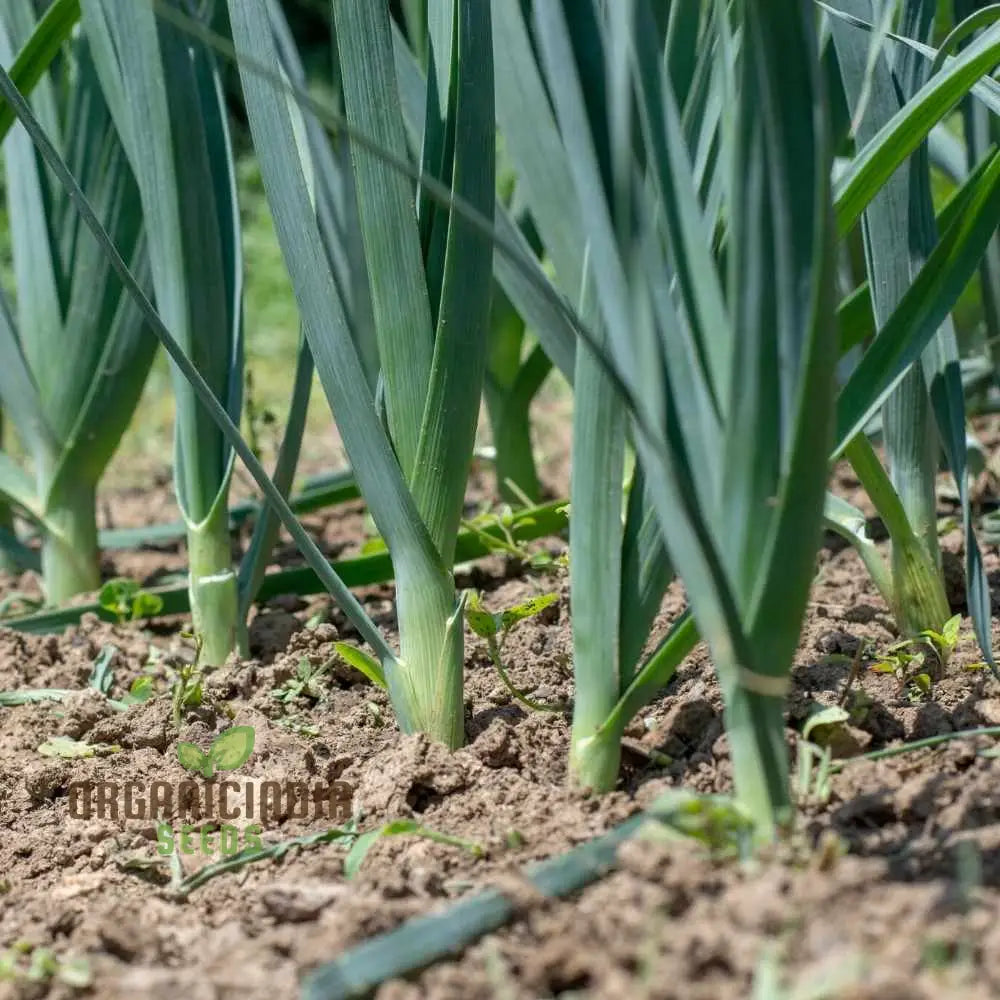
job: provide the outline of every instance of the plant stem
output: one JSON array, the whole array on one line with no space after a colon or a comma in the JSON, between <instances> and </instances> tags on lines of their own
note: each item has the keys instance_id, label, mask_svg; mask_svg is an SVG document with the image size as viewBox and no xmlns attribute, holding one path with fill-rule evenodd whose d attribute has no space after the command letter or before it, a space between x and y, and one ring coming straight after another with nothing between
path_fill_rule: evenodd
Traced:
<instances>
[{"instance_id":1,"label":"plant stem","mask_svg":"<svg viewBox=\"0 0 1000 1000\"><path fill-rule=\"evenodd\" d=\"M464 669L464 600L458 599L451 575L442 569L435 575L424 570L415 574L402 562L397 568L397 613L400 637L400 656L398 662L387 666L386 677L391 699L401 729L406 733L421 732L452 749L462 746L465 738L463 689Z\"/></svg>"},{"instance_id":2,"label":"plant stem","mask_svg":"<svg viewBox=\"0 0 1000 1000\"><path fill-rule=\"evenodd\" d=\"M579 788L587 789L597 794L613 790L617 781L621 760L621 742L622 734L617 727L598 726L590 735L574 735L571 741L569 767L572 784ZM574 734L583 729L574 715Z\"/></svg>"},{"instance_id":3,"label":"plant stem","mask_svg":"<svg viewBox=\"0 0 1000 1000\"><path fill-rule=\"evenodd\" d=\"M50 528L45 534L42 546L42 561L43 581L48 603L60 606L76 595L97 590L101 583L96 520L96 493L93 484L76 482L71 490L61 490L59 496L51 498L46 518Z\"/></svg>"},{"instance_id":4,"label":"plant stem","mask_svg":"<svg viewBox=\"0 0 1000 1000\"><path fill-rule=\"evenodd\" d=\"M651 701L655 695L669 684L680 664L701 638L690 611L686 611L674 624L670 632L642 665L614 708L593 734L575 739L571 742L571 767L575 775L588 776L590 781L608 780L608 775L613 767L612 788L620 764L621 742L627 727L636 714Z\"/></svg>"},{"instance_id":5,"label":"plant stem","mask_svg":"<svg viewBox=\"0 0 1000 1000\"><path fill-rule=\"evenodd\" d=\"M0 530L12 536L16 533L13 513L9 504L4 501L0 500ZM0 571L13 575L17 574L19 570L18 562L6 546L0 545Z\"/></svg>"},{"instance_id":6,"label":"plant stem","mask_svg":"<svg viewBox=\"0 0 1000 1000\"><path fill-rule=\"evenodd\" d=\"M867 438L860 433L849 443L844 452L882 519L891 538L892 550L894 613L898 626L905 635L911 636L929 628L939 631L951 615L941 575L934 561L912 527L900 499Z\"/></svg>"},{"instance_id":7,"label":"plant stem","mask_svg":"<svg viewBox=\"0 0 1000 1000\"><path fill-rule=\"evenodd\" d=\"M939 440L920 363L913 365L887 400L883 412L883 430L891 480L913 533L921 543L936 568L940 569L940 554L937 530L937 515L935 487L939 448Z\"/></svg>"},{"instance_id":8,"label":"plant stem","mask_svg":"<svg viewBox=\"0 0 1000 1000\"><path fill-rule=\"evenodd\" d=\"M241 637L237 580L233 569L226 499L226 491L221 491L219 498L206 519L199 524L188 524L189 588L194 632L201 640L201 666L212 667L221 665L232 651L239 648Z\"/></svg>"},{"instance_id":9,"label":"plant stem","mask_svg":"<svg viewBox=\"0 0 1000 1000\"><path fill-rule=\"evenodd\" d=\"M759 840L766 843L774 840L776 834L791 818L791 801L787 746L785 742L784 697L754 692L735 683L725 693L725 728L730 745L735 797L746 809L752 818ZM720 677L728 674L720 670Z\"/></svg>"},{"instance_id":10,"label":"plant stem","mask_svg":"<svg viewBox=\"0 0 1000 1000\"><path fill-rule=\"evenodd\" d=\"M536 701L519 689L512 681L503 664L499 643L495 636L486 639L488 654L504 685L513 698L530 710L534 711L559 713L566 711L567 705L562 703L547 703Z\"/></svg>"},{"instance_id":11,"label":"plant stem","mask_svg":"<svg viewBox=\"0 0 1000 1000\"><path fill-rule=\"evenodd\" d=\"M621 756L620 740L596 739L596 735L622 695L623 668L619 638L622 573L622 480L625 464L625 415L612 383L606 376L595 353L582 343L577 350L574 384L577 399L573 415L570 540L571 552L570 571L575 689L569 767L570 783L599 794L615 788ZM590 287L581 297L586 306L583 315L596 315Z\"/></svg>"},{"instance_id":12,"label":"plant stem","mask_svg":"<svg viewBox=\"0 0 1000 1000\"><path fill-rule=\"evenodd\" d=\"M541 490L532 450L530 417L527 410L518 406L516 400L506 401L497 394L487 392L486 397L496 454L495 469L499 493L505 502L521 505L525 496L535 504L540 496Z\"/></svg>"}]
</instances>

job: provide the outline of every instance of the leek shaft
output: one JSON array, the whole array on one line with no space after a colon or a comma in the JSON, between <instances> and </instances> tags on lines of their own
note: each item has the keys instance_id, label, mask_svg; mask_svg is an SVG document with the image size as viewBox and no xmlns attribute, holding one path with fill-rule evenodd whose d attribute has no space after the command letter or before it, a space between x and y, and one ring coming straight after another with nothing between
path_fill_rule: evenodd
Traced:
<instances>
[{"instance_id":1,"label":"leek shaft","mask_svg":"<svg viewBox=\"0 0 1000 1000\"><path fill-rule=\"evenodd\" d=\"M889 532L892 544L893 595L894 611L897 623L905 635L913 636L926 629L939 631L950 616L950 609L944 589L943 580L934 558L912 526L901 501L867 438L860 433L847 446L844 453L850 462Z\"/></svg>"},{"instance_id":2,"label":"leek shaft","mask_svg":"<svg viewBox=\"0 0 1000 1000\"><path fill-rule=\"evenodd\" d=\"M421 732L453 749L464 744L464 711L463 688L464 666L464 602L458 600L451 575L443 570L437 574L409 572L404 563L397 568L397 611L401 647L399 661L388 666L386 676L392 701L401 729L406 733Z\"/></svg>"},{"instance_id":3,"label":"leek shaft","mask_svg":"<svg viewBox=\"0 0 1000 1000\"><path fill-rule=\"evenodd\" d=\"M189 586L194 631L200 642L201 664L210 667L222 665L232 651L239 649L241 634L236 574L233 569L228 521L228 511L224 493L207 518L199 524L188 524Z\"/></svg>"},{"instance_id":4,"label":"leek shaft","mask_svg":"<svg viewBox=\"0 0 1000 1000\"><path fill-rule=\"evenodd\" d=\"M51 503L47 515L49 527L45 534L42 549L43 581L48 603L62 605L75 595L97 590L101 584L97 535L95 486L77 481L71 490L61 490L57 503Z\"/></svg>"}]
</instances>

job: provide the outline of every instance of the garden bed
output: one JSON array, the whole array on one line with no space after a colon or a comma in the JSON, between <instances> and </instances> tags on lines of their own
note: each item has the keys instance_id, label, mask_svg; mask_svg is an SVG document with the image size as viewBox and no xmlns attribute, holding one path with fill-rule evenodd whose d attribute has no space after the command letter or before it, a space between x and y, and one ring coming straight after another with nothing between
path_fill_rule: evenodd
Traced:
<instances>
[{"instance_id":1,"label":"garden bed","mask_svg":"<svg viewBox=\"0 0 1000 1000\"><path fill-rule=\"evenodd\" d=\"M510 697L476 636L467 635L466 748L455 753L397 731L386 695L343 666L328 666L310 682L303 664L329 664L333 641L353 634L327 599L275 601L258 613L251 632L251 660L226 666L206 678L201 707L185 709L176 729L167 680L192 654L177 625L150 631L89 620L57 637L0 632L0 689L73 689L66 698L0 710L0 941L23 948L16 964L24 972L34 958L42 981L0 976L0 997L92 995L103 998L296 997L307 971L360 942L483 886L497 885L515 897L520 915L509 927L413 980L383 985L380 998L515 998L559 995L712 998L742 997L774 975L789 997L988 997L1000 990L1000 939L995 920L1000 880L1000 768L988 738L958 741L886 760L850 763L832 777L829 799L803 805L794 836L777 852L748 867L710 856L695 844L633 841L620 852L620 869L568 901L544 901L518 874L523 864L559 854L615 826L674 785L709 793L729 790L729 762L717 685L702 647L686 661L668 690L631 726L619 790L598 801L565 789L569 732L562 714L526 711ZM70 786L75 782L182 783L179 740L207 748L216 734L237 724L254 727L254 753L237 774L242 782L338 781L352 787L361 830L408 818L455 843L402 834L377 840L352 880L343 875L349 841L301 847L220 875L185 894L185 879L221 854L180 856L180 872L157 852L156 825L147 819L70 818ZM896 640L891 620L854 554L831 537L824 549L796 662L788 738L794 739L812 705L838 703L860 640L883 652ZM888 674L863 671L855 686L853 724L841 732L840 754L855 754L955 730L1000 724L1000 688L987 671L969 669L980 657L965 618L948 670L923 698ZM487 608L508 608L535 594L557 592L559 603L516 627L503 650L512 681L540 701L561 702L572 696L567 580L494 556L465 571L459 583L482 589ZM262 841L274 843L328 830L329 818L278 816L263 824ZM332 542L361 532L361 512L354 506L333 511L315 525ZM38 747L57 737L119 749L84 759L43 756ZM141 674L151 677L155 697L121 712L114 707ZM391 590L371 587L364 594L369 613L391 628ZM113 682L107 697L87 686L95 663L107 648ZM657 637L684 606L675 584L657 621ZM959 544L956 531L942 540L948 552ZM172 568L171 554L145 554Z\"/></svg>"}]
</instances>

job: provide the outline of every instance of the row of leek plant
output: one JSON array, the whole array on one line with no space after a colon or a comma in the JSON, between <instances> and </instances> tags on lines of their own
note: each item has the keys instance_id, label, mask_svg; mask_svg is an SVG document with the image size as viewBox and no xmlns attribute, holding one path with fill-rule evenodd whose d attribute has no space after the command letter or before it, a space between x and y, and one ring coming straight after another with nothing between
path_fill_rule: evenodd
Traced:
<instances>
[{"instance_id":1,"label":"row of leek plant","mask_svg":"<svg viewBox=\"0 0 1000 1000\"><path fill-rule=\"evenodd\" d=\"M428 22L428 80L400 48L384 5L351 2L334 9L380 375L371 388L324 242L308 126L288 85L274 31L274 7L261 0L232 0L230 14L254 142L311 350L367 502L395 562L401 653L395 653L319 555L169 328L154 312L120 257L114 264L184 375L379 658L368 670L387 681L400 724L456 746L463 738L461 603L450 568L489 345L489 294L494 274L588 404L577 407L572 574L578 692L572 757L578 780L600 788L614 778L619 726L668 675L673 652L667 646L636 667L650 620L673 566L685 582L698 628L712 650L725 696L737 793L766 835L788 812L788 788L782 707L822 522L835 367L834 233L847 231L897 168L985 71L998 43L989 32L936 74L856 155L831 190L832 146L814 24L798 4L747 3L734 24L722 3L697 13L678 4L663 21L645 0L615 6L534 4L534 49L519 4L494 0L497 60L507 59L496 107L528 205L564 292L579 305L582 347L565 350L566 314L515 226L494 205L492 17L464 0L433 7ZM834 455L854 438L933 336L983 254L1000 189L995 155L971 176L945 234L838 396ZM551 117L517 139L504 85L545 82L532 113ZM626 504L620 490L629 435L639 460ZM419 149L419 184L414 199L409 146ZM549 197L565 196L557 217L543 220ZM0 84L27 124L31 119L2 76ZM773 18L781 31L765 35L758 25ZM609 740L593 738L613 718Z\"/></svg>"},{"instance_id":2,"label":"row of leek plant","mask_svg":"<svg viewBox=\"0 0 1000 1000\"><path fill-rule=\"evenodd\" d=\"M719 414L710 412L727 393L732 393L742 432L746 431L747 412L741 406L758 407L763 418L791 420L802 416L791 409L789 401L809 398L809 414L815 413L820 396L809 382L804 390L795 381L749 392L751 403L740 401L744 390L735 374L746 370L757 349L746 354L700 341L697 331L730 329L738 334L742 330L726 317L729 308L722 292L726 263L713 238L722 218L729 220L730 237L735 231L729 198L750 200L761 213L760 195L745 191L726 174L743 154L736 144L740 129L722 114L723 107L745 107L737 100L739 72L748 73L751 84L759 71L740 64L742 29L733 30L718 8L695 15L678 7L662 26L640 3L633 15L645 25L640 29L627 11L605 22L586 4L573 13L573 31L545 18L559 17L542 4L536 13L539 48L548 54L546 92L535 82L535 93L523 93L538 79L520 10L499 0L492 10L497 27L496 58L508 60L509 71L498 82L498 118L518 170L519 196L525 200L565 291L579 302L585 328L607 329L606 296L621 310L622 301L649 299L636 316L618 312L619 330L641 331L644 319L664 339L661 348L674 394L687 401L679 407L693 431L699 457L712 449L707 445L719 431ZM652 618L671 573L666 553L678 544L658 531L656 509L663 518L664 469L642 472L650 460L650 428L657 425L639 408L637 426L642 431L636 442L640 458L624 512L619 488L624 457L626 425L616 394L624 377L621 366L630 361L647 377L647 367L634 361L639 352L626 350L616 378L608 372L608 353L614 354L614 341L602 345L600 337L590 336L586 350L576 352L575 377L583 380L584 396L591 405L578 407L575 439L582 461L574 463L573 507L576 512L572 560L576 639L577 691L573 767L577 780L595 787L606 787L615 779L619 738L631 716L667 679L682 652L689 648L696 635L691 618L685 618L666 642L641 664L639 656ZM946 315L982 254L997 190L996 163L989 159L963 190L958 202L969 214L961 219L952 212L940 255L932 259L912 295L878 327L883 336L880 347L845 386L838 404L838 428L855 432L879 407L884 396L935 332L942 313ZM603 213L592 214L593 196L604 192L609 214L619 195L606 170L620 158L611 146L613 111L629 107L620 94L604 108L595 99L592 85L587 96L565 89L567 79L572 81L577 58L591 73L576 76L593 84L595 54L601 57L606 48L627 60L625 66L606 67L606 94L614 95L614 81L627 87L634 76L641 131L648 145L640 160L625 168L625 178L643 162L649 166L649 186L624 184L630 198L650 195L673 207L659 218L653 202L638 217L656 219L666 226L662 245L671 248L663 257L645 257L638 273L647 284L640 292L609 284L622 268L616 267L615 254L605 245L603 262L591 271L589 257L609 231L594 230ZM918 109L911 109L858 158L858 166L842 181L834 204L841 230L849 229L866 203L926 134L913 124L929 104L937 121L982 74L989 48L982 45L960 65L953 68L931 89ZM774 730L752 715L754 705L774 722L778 693L787 680L772 656L770 664L778 676L761 675L740 663L731 672L741 683L728 683L736 707L730 710L743 725L746 747L743 785L757 791L758 819L766 812L773 818L787 798ZM726 526L740 536L736 558L741 568L732 572L745 589L742 600L749 607L750 601L778 601L776 597L754 591L761 568L754 563L760 538L769 538L768 531L798 538L797 519L809 521L794 497L788 501L790 514L779 505L772 523L758 511L742 529L735 527L743 515L742 500L712 512L720 520L709 529ZM798 334L806 339L804 348L793 340L768 343L757 330L753 341L764 355L776 357L788 349L805 366L797 378L816 378L822 363L805 364L821 343L817 332L805 327ZM789 463L805 461L795 450L777 455L772 465L773 482L767 491L756 466L742 470L748 481L769 504L789 477ZM711 493L725 485L726 496L734 491L732 475L721 468L712 473L684 472L691 480L681 488L681 494L703 488L708 508L721 502ZM757 281L787 248L765 233L763 258L750 247L743 248L746 257L768 261L763 271L729 277L732 300L740 301L742 281ZM798 574L788 577L771 568L776 593L803 601L810 574L800 567L811 566L812 552L806 545ZM638 42L641 35L645 40L660 37L669 50L670 84L682 89L672 97L662 81L656 82L657 55ZM549 106L547 93L552 95L553 114L565 117L566 154L559 149L560 141L551 121L534 121L516 137L518 130L530 116L522 116L525 106L543 116ZM746 313L765 326L775 321L768 311L789 322L784 303L758 303L753 294ZM733 368L727 373L710 372L721 383L704 382L705 373L683 365L715 354L717 369L726 367L717 359L726 357ZM682 308L674 314L675 305L656 291L655 277L668 273L681 291ZM734 441L719 452L730 461L753 453L746 440L733 430ZM643 253L621 252L629 259L655 253L646 246L658 242L625 226L625 238L640 245ZM819 290L834 272L826 258L816 258L809 273ZM747 638L735 638L741 623L731 618L720 641L724 650L747 644ZM699 559L708 565L707 573L720 571L711 564L719 555L681 547L697 572ZM805 448L800 431L791 426L778 436L786 449ZM849 296L840 307L841 322L857 321L856 296ZM683 135L690 143L690 161L665 153ZM680 349L662 330L672 333L675 323L694 332ZM798 624L790 619L782 642L789 658ZM244 74L245 86L260 78L261 53L254 53L258 65ZM384 141L359 117L354 126L378 143ZM716 610L732 611L733 595L715 598ZM653 386L644 396L669 398L664 382ZM621 580L617 600L609 600L606 580ZM770 633L760 639L761 647L772 654L778 641ZM401 63L397 45L397 80L406 82L410 71ZM811 137L818 150L830 149L822 130ZM389 152L402 161L404 152L398 134ZM684 66L693 50L716 54ZM712 219L699 221L690 206L700 204ZM768 151L778 165L792 154L778 149ZM412 102L409 84L402 99L404 119ZM421 206L428 212L432 195L418 199L418 226ZM710 409L700 428L690 414L701 414L706 405ZM829 178L830 169L817 160L816 175ZM589 145L598 151L589 153L595 172L585 175ZM713 35L713 45L695 45L706 32ZM794 203L805 199L793 188L785 195ZM614 47L610 41L629 41L629 24L634 30L634 41ZM390 31L383 20L381 44L386 47ZM432 72L429 94L443 85ZM546 22L548 27L553 56L543 42ZM574 220L588 219L586 230L574 229ZM574 46L558 48L558 39L572 38ZM427 142L425 135L421 149L427 174ZM855 438L849 435L831 454L836 454ZM762 235L756 224L745 222L749 232ZM813 110L798 109L803 118L817 113ZM817 215L815 239L823 236ZM385 158L377 158L378 169L386 170ZM744 111L750 118L761 112L757 108ZM816 96L817 107L824 107L822 96ZM341 59L347 44L341 36ZM769 94L773 103L780 87ZM412 113L406 125L413 132ZM809 314L799 311L798 323ZM440 22L436 31L448 33ZM760 123L749 127L767 131ZM773 548L768 557L779 559ZM794 269L787 280L796 281ZM587 548L597 553L590 560ZM606 143L602 150L596 136ZM764 309L763 319L755 310ZM780 517L789 518L792 528Z\"/></svg>"},{"instance_id":3,"label":"row of leek plant","mask_svg":"<svg viewBox=\"0 0 1000 1000\"><path fill-rule=\"evenodd\" d=\"M181 18L158 23L152 3L123 9L113 4L91 3L83 8L84 40L96 39L101 78L140 183L130 206L156 222L154 287L158 306L185 352L233 420L237 414L240 361L240 266L233 208L232 162L213 54L188 36L192 25ZM219 663L236 645L276 532L276 518L264 515L236 582L232 571L225 502L232 461L228 446L175 367L178 408L176 447L177 490L187 525L191 566L189 597L205 664ZM393 403L376 384L372 311L365 259L349 236L359 227L357 201L343 141L332 150L314 121L298 120L308 138L308 168L319 239L369 391L382 397L383 417ZM275 479L285 493L294 470L313 362L308 343L302 343L286 437ZM300 88L305 79L279 5L266 6L275 71ZM451 449L449 415L444 409L437 433L437 451L455 451L449 461L458 471L469 464L469 448ZM532 288L507 271L507 288L527 315L539 312L531 303ZM446 533L454 534L461 511L453 496L464 487L464 472L455 472ZM536 349L532 380L536 387L551 363ZM411 94L427 89L419 75L411 75ZM572 352L572 334L563 329L562 353ZM458 299L463 274L451 277L452 295ZM526 404L518 426L526 434ZM472 408L473 395L466 390L465 410ZM461 319L461 309L441 321ZM192 188L201 192L200 198L187 198ZM534 484L517 492L535 494ZM409 589L424 596L419 582ZM96 584L96 564L88 585ZM411 619L423 617L418 605ZM451 370L464 373L461 362ZM89 589L78 581L74 590Z\"/></svg>"},{"instance_id":4,"label":"row of leek plant","mask_svg":"<svg viewBox=\"0 0 1000 1000\"><path fill-rule=\"evenodd\" d=\"M144 290L152 292L184 339L185 351L236 415L242 374L240 304L241 273L229 142L214 56L174 27L159 25L150 8L86 5L84 31L75 30L81 6L57 1L40 20L31 0L3 0L0 55L32 93L36 113L97 212L98 219ZM24 131L16 130L6 139L5 156L19 323L0 298L0 328L6 358L0 395L36 472L37 492L12 458L2 454L0 492L43 531L43 580L50 605L100 586L95 486L135 410L157 343L98 240L87 233L63 186L48 172ZM233 455L222 434L175 370L177 393L176 489L183 513L191 565L188 599L204 665L218 664L240 643L251 601L257 592L278 530L269 508L260 515L237 577L230 553L228 491ZM295 473L313 372L311 354L303 341L296 363L286 424L274 478L286 495ZM336 198L338 184L348 175L342 162L327 157L320 164L327 228L334 231L350 226L350 201ZM274 29L283 46L283 69L299 82L304 74L279 11ZM350 283L358 262L339 260L342 279ZM115 61L120 47L140 60L130 68ZM15 552L19 546L12 518L4 543ZM133 91L127 82L129 72L143 78ZM119 45L135 31L137 46Z\"/></svg>"},{"instance_id":5,"label":"row of leek plant","mask_svg":"<svg viewBox=\"0 0 1000 1000\"><path fill-rule=\"evenodd\" d=\"M863 516L840 498L828 497L827 524L855 545L891 609L902 633L911 637L927 630L939 632L951 613L945 592L938 535L936 483L942 450L956 482L962 507L968 603L984 655L992 664L989 591L971 518L963 389L955 328L949 313L971 274L968 261L952 276L952 287L938 295L936 331L884 403L880 416L888 475L863 433L845 442L843 450L885 524L891 540L891 562L886 566L866 535ZM937 5L929 0L909 0L902 4L897 33L911 42L891 41L872 49L860 28L873 17L870 3L840 0L831 7L828 25L857 145L868 143L928 81L956 42L972 38L961 25L946 38L938 55L919 47L933 37ZM929 146L924 144L895 172L863 212L861 229L867 294L877 332L884 329L939 244L939 230L946 235L958 212L966 210L967 183L936 219L932 200ZM975 239L968 249L973 267L990 269L991 245ZM969 160L969 174L975 183L978 169L991 167L994 150L986 148L980 161ZM989 318L991 293L988 281L983 286L984 315ZM967 147L971 158L977 149L973 128L967 127ZM967 122L990 110L987 104L967 98L979 110ZM1000 107L993 96L993 114Z\"/></svg>"},{"instance_id":6,"label":"row of leek plant","mask_svg":"<svg viewBox=\"0 0 1000 1000\"><path fill-rule=\"evenodd\" d=\"M760 823L772 823L789 805L780 709L818 540L816 482L824 480L824 400L838 345L829 341L828 320L839 316L841 355L868 329L880 335L838 393L833 458L847 452L893 534L893 574L860 531L853 536L907 633L940 628L949 614L929 541L936 520L921 531L918 509L900 499L861 430L889 394L886 419L891 461L903 498L918 444L936 472L938 449L926 419L933 409L965 507L969 599L985 655L990 659L988 595L968 512L962 388L948 313L980 262L995 228L1000 194L1000 161L991 150L942 216L942 239L933 232L922 139L996 61L996 32L979 40L931 81L909 59L890 72L882 53L867 70L869 38L857 25L838 20L824 58L841 72L821 82L814 31L789 10L784 60L755 30L750 11L733 26L722 6L673 5L662 21L644 0L611 9L533 4L533 20L513 0L493 0L496 44L513 69L498 80L498 121L561 290L574 299L593 335L577 356L574 430L571 567L576 687L571 772L576 782L599 789L611 787L617 775L621 735L633 716L666 681L698 636L687 614L645 660L639 654L674 565L685 583L696 621L709 642L725 693L737 790ZM853 108L865 72L873 91L854 159L846 165L830 198L837 225L825 230L824 195L832 169L823 84L843 79ZM852 289L834 309L832 239L851 230L869 201L863 229L874 297ZM622 387L632 402L632 433L639 460L626 501L619 490L629 429L621 405ZM875 216L911 176L916 213L887 219ZM826 522L841 527L859 516L830 495ZM885 270L897 268L895 300L885 301ZM905 9L903 29L921 12ZM987 80L976 95L990 99Z\"/></svg>"},{"instance_id":7,"label":"row of leek plant","mask_svg":"<svg viewBox=\"0 0 1000 1000\"><path fill-rule=\"evenodd\" d=\"M135 304L151 334L162 344L177 371L227 444L249 469L268 503L306 557L307 562L357 625L364 639L375 649L384 666L395 659L384 637L334 571L288 505L281 484L271 479L241 434L224 402L220 400L181 342L166 325L143 286L140 275L133 271L59 148L7 70L0 68L0 120L6 115L19 121L58 185L63 190L126 292L129 300ZM191 32L201 24L181 15L175 6L158 6L159 19L154 13L153 0L141 0L132 12L137 20L131 25L146 34L147 54L155 54L155 39L163 17L170 32L181 26L186 45L178 34L170 36L180 47L172 52L179 60L173 67L184 74L197 65L211 77L215 74L208 63L198 63L210 49L197 53ZM28 70L23 72L16 61L13 67L23 87L30 91L52 62L53 52L38 40L49 36L44 18L21 53L28 55ZM120 83L132 77L140 94L145 67L130 63L126 71L120 66L106 66L111 91L121 95ZM97 36L112 44L104 56L116 55L115 37L126 22L112 23L102 17L110 11L93 6ZM289 62L282 64L274 48L279 81L297 76ZM78 5L57 0L55 6L67 10L70 26L79 15ZM274 36L268 23L265 28L269 44L287 35L276 21ZM303 348L299 364L300 371L311 371L311 352ZM154 83L162 81L162 64L153 63L149 70ZM183 330L188 320L183 313L170 317ZM309 376L296 379L296 392L311 382ZM217 140L224 135L224 124L216 118ZM258 531L270 530L261 518ZM151 97L162 106L162 95ZM280 16L280 8L273 7L272 13ZM194 110L205 113L205 104ZM293 398L293 406L305 403Z\"/></svg>"}]
</instances>

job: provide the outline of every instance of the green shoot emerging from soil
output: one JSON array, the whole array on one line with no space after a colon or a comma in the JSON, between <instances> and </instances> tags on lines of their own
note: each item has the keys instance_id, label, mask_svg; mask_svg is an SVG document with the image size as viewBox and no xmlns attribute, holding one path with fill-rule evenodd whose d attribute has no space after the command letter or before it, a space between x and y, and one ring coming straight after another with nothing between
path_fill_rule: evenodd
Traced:
<instances>
[{"instance_id":1,"label":"green shoot emerging from soil","mask_svg":"<svg viewBox=\"0 0 1000 1000\"><path fill-rule=\"evenodd\" d=\"M462 520L462 529L473 533L483 541L489 551L507 555L533 570L565 569L568 565L568 557L564 554L555 557L547 551L532 551L526 544L515 537L514 528L534 523L533 518L517 518L512 508L505 504L500 511L486 510L469 520ZM560 512L568 515L569 503L556 508Z\"/></svg>"},{"instance_id":2,"label":"green shoot emerging from soil","mask_svg":"<svg viewBox=\"0 0 1000 1000\"><path fill-rule=\"evenodd\" d=\"M342 827L330 829L256 847L246 847L237 854L206 865L191 874L185 875L176 852L165 858L127 858L118 863L123 870L137 873L141 876L150 871L167 866L170 870L169 894L177 900L184 900L194 891L218 876L241 870L248 865L267 860L279 860L293 850L304 850L327 844L350 845L357 836L353 819Z\"/></svg>"},{"instance_id":3,"label":"green shoot emerging from soil","mask_svg":"<svg viewBox=\"0 0 1000 1000\"><path fill-rule=\"evenodd\" d=\"M78 957L60 958L52 949L33 946L29 941L17 941L8 949L0 953L0 983L7 982L15 984L15 995L23 995L16 987L22 985L24 996L36 994L26 984L47 984L54 981L75 989L87 989L92 983L92 973L87 959Z\"/></svg>"},{"instance_id":4,"label":"green shoot emerging from soil","mask_svg":"<svg viewBox=\"0 0 1000 1000\"><path fill-rule=\"evenodd\" d=\"M321 699L325 693L321 682L327 674L334 661L330 659L319 665L313 665L307 658L303 657L298 660L295 674L271 691L271 696L285 704L291 703L301 697L307 698L317 701Z\"/></svg>"},{"instance_id":5,"label":"green shoot emerging from soil","mask_svg":"<svg viewBox=\"0 0 1000 1000\"><path fill-rule=\"evenodd\" d=\"M182 633L185 637L194 639L196 647L195 660L191 663L182 663L174 672L171 683L172 717L174 728L179 731L184 710L188 708L195 708L201 705L203 696L203 670L200 664L202 646L198 637Z\"/></svg>"},{"instance_id":6,"label":"green shoot emerging from soil","mask_svg":"<svg viewBox=\"0 0 1000 1000\"><path fill-rule=\"evenodd\" d=\"M876 672L893 674L914 700L921 700L929 695L934 679L946 666L958 641L961 616L955 615L946 622L940 632L932 629L924 629L916 636L896 643L877 655L877 661L869 668Z\"/></svg>"},{"instance_id":7,"label":"green shoot emerging from soil","mask_svg":"<svg viewBox=\"0 0 1000 1000\"><path fill-rule=\"evenodd\" d=\"M100 607L114 615L120 624L152 617L160 613L163 606L162 598L143 589L138 582L125 578L115 578L106 582L102 587L98 596Z\"/></svg>"},{"instance_id":8,"label":"green shoot emerging from soil","mask_svg":"<svg viewBox=\"0 0 1000 1000\"><path fill-rule=\"evenodd\" d=\"M432 842L462 849L477 859L483 857L486 853L483 846L475 842L434 830L410 819L399 819L384 824L378 828L358 836L350 850L344 863L344 873L347 878L353 878L358 872L365 858L378 841L389 836L409 835L423 838Z\"/></svg>"},{"instance_id":9,"label":"green shoot emerging from soil","mask_svg":"<svg viewBox=\"0 0 1000 1000\"><path fill-rule=\"evenodd\" d=\"M230 771L241 767L249 758L253 751L255 738L255 732L252 726L237 726L226 730L215 738L207 753L202 751L193 743L179 741L177 745L178 757L182 766L189 770L199 772L205 779L211 779L217 771Z\"/></svg>"},{"instance_id":10,"label":"green shoot emerging from soil","mask_svg":"<svg viewBox=\"0 0 1000 1000\"><path fill-rule=\"evenodd\" d=\"M558 600L558 595L553 593L538 596L499 613L493 613L484 609L477 594L469 592L466 603L466 619L473 632L486 641L488 655L510 694L519 702L531 710L553 712L566 711L567 705L545 703L533 699L515 686L506 671L501 655L501 648L511 629L525 619L539 614Z\"/></svg>"}]
</instances>

